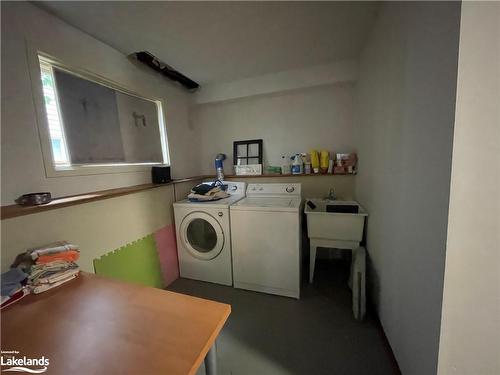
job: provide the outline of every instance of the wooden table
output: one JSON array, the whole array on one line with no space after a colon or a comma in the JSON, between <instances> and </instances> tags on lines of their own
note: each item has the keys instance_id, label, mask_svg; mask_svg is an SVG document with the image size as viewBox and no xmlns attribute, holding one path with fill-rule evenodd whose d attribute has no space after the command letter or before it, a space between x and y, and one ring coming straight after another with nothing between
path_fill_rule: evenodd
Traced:
<instances>
[{"instance_id":1,"label":"wooden table","mask_svg":"<svg viewBox=\"0 0 500 375\"><path fill-rule=\"evenodd\" d=\"M1 311L1 351L19 350L17 357L37 358L44 356L50 360L46 374L94 374L98 375L127 374L195 374L204 359L208 373L215 373L215 341L232 310L229 305L157 289L110 280L82 272L80 277L59 287L39 295L30 295Z\"/></svg>"}]
</instances>

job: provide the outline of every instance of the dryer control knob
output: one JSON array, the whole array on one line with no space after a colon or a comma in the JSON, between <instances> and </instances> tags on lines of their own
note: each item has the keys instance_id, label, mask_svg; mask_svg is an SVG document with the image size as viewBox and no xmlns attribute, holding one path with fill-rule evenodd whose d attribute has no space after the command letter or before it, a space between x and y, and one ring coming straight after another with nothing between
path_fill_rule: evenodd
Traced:
<instances>
[{"instance_id":1,"label":"dryer control knob","mask_svg":"<svg viewBox=\"0 0 500 375\"><path fill-rule=\"evenodd\" d=\"M221 217L223 216L223 212L218 212L218 216Z\"/></svg>"},{"instance_id":2,"label":"dryer control knob","mask_svg":"<svg viewBox=\"0 0 500 375\"><path fill-rule=\"evenodd\" d=\"M288 186L287 188L286 186L286 192L291 193L296 189L292 186Z\"/></svg>"}]
</instances>

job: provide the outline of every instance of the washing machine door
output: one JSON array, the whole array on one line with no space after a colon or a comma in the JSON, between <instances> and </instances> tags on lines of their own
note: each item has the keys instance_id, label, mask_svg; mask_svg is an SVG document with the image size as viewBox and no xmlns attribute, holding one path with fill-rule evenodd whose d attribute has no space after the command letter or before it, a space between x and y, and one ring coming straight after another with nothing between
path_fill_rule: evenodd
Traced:
<instances>
[{"instance_id":1,"label":"washing machine door","mask_svg":"<svg viewBox=\"0 0 500 375\"><path fill-rule=\"evenodd\" d=\"M222 251L224 244L224 234L221 226L217 220L208 213L195 211L187 215L182 221L180 229L181 239L186 250L194 257L203 260L211 260L218 256Z\"/></svg>"}]
</instances>

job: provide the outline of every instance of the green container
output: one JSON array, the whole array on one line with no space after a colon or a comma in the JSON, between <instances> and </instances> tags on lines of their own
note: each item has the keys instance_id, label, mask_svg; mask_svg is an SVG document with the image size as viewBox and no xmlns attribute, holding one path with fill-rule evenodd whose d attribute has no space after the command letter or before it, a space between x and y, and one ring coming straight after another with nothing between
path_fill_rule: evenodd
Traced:
<instances>
[{"instance_id":1,"label":"green container","mask_svg":"<svg viewBox=\"0 0 500 375\"><path fill-rule=\"evenodd\" d=\"M266 169L266 174L281 174L281 167L277 166L267 166Z\"/></svg>"}]
</instances>

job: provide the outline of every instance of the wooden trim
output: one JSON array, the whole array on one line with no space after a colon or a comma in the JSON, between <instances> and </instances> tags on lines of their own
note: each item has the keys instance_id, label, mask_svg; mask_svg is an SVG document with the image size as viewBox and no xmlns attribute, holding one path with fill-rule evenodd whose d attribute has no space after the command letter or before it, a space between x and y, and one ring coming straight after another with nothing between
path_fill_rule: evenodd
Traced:
<instances>
[{"instance_id":1,"label":"wooden trim","mask_svg":"<svg viewBox=\"0 0 500 375\"><path fill-rule=\"evenodd\" d=\"M55 209L81 204L131 194L138 192L185 182L195 181L206 178L208 176L197 176L193 177L174 180L168 183L162 184L154 184L152 183L98 191L75 195L63 197L53 199L50 203L37 206L23 206L15 204L1 207L1 220L8 219L20 216L28 215Z\"/></svg>"}]
</instances>

